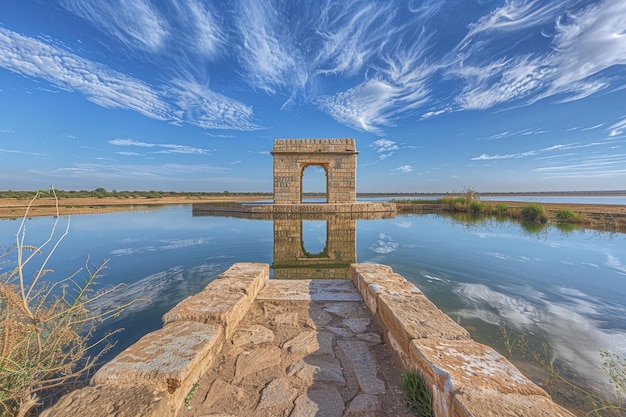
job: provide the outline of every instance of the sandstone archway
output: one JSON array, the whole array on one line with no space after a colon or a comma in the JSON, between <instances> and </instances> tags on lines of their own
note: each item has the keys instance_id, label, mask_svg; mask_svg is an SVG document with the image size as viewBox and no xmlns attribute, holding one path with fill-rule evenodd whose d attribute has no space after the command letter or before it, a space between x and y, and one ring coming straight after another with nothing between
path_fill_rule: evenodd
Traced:
<instances>
[{"instance_id":1,"label":"sandstone archway","mask_svg":"<svg viewBox=\"0 0 626 417\"><path fill-rule=\"evenodd\" d=\"M356 159L357 153L354 138L343 138L339 139L275 139L272 153L274 162L274 204L302 204L302 176L305 168L312 165L322 166L326 170L327 180L327 204L356 203Z\"/></svg>"}]
</instances>

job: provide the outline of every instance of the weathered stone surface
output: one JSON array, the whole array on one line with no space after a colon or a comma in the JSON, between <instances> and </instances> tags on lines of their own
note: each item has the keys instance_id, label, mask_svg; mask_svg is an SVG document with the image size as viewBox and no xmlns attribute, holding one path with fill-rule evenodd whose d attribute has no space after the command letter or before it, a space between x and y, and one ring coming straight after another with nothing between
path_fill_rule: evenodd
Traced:
<instances>
[{"instance_id":1,"label":"weathered stone surface","mask_svg":"<svg viewBox=\"0 0 626 417\"><path fill-rule=\"evenodd\" d=\"M356 146L353 138L339 138L337 139L275 139L272 154L274 158L274 203L279 204L296 204L301 202L302 190L302 167L307 165L314 164L323 166L327 174L327 197L328 203L355 203L356 197Z\"/></svg>"},{"instance_id":2,"label":"weathered stone surface","mask_svg":"<svg viewBox=\"0 0 626 417\"><path fill-rule=\"evenodd\" d=\"M345 406L340 394L334 387L330 387L322 389L312 389L301 395L296 399L294 408L289 417L309 417L313 416L336 417L342 417Z\"/></svg>"},{"instance_id":3,"label":"weathered stone surface","mask_svg":"<svg viewBox=\"0 0 626 417\"><path fill-rule=\"evenodd\" d=\"M348 358L353 366L357 380L362 391L367 394L380 394L385 393L385 383L377 377L377 365L369 350L367 343L360 341L339 340L337 344Z\"/></svg>"},{"instance_id":4,"label":"weathered stone surface","mask_svg":"<svg viewBox=\"0 0 626 417\"><path fill-rule=\"evenodd\" d=\"M244 390L236 386L219 379L216 379L213 383L202 404L208 408L209 408L218 401L235 403L240 402L242 398L246 395Z\"/></svg>"},{"instance_id":5,"label":"weathered stone surface","mask_svg":"<svg viewBox=\"0 0 626 417\"><path fill-rule=\"evenodd\" d=\"M321 279L303 279L301 280L270 280L256 298L260 300L278 300L301 301L361 301L362 297L351 281L347 280Z\"/></svg>"},{"instance_id":6,"label":"weathered stone surface","mask_svg":"<svg viewBox=\"0 0 626 417\"><path fill-rule=\"evenodd\" d=\"M172 407L168 393L156 393L150 388L146 386L131 386L121 387L100 385L85 388L71 392L60 399L57 403L40 414L41 417L57 417L80 416L96 417L125 416L157 417L172 415Z\"/></svg>"},{"instance_id":7,"label":"weathered stone surface","mask_svg":"<svg viewBox=\"0 0 626 417\"><path fill-rule=\"evenodd\" d=\"M232 340L233 345L237 347L246 345L250 343L255 344L259 344L273 341L275 336L273 332L265 326L259 325L254 325L246 329L238 330Z\"/></svg>"},{"instance_id":8,"label":"weathered stone surface","mask_svg":"<svg viewBox=\"0 0 626 417\"><path fill-rule=\"evenodd\" d=\"M324 328L329 331L330 331L335 334L342 337L347 338L354 336L354 332L350 330L342 327L329 326L325 326Z\"/></svg>"},{"instance_id":9,"label":"weathered stone surface","mask_svg":"<svg viewBox=\"0 0 626 417\"><path fill-rule=\"evenodd\" d=\"M427 338L460 339L469 340L469 333L440 310L422 294L420 290L399 275L392 272L391 268L383 265L369 264L352 264L351 269L352 279L363 294L366 301L376 301L369 304L376 308L375 313L391 333L405 357L409 354L409 342L413 339Z\"/></svg>"},{"instance_id":10,"label":"weathered stone surface","mask_svg":"<svg viewBox=\"0 0 626 417\"><path fill-rule=\"evenodd\" d=\"M301 333L292 339L284 343L282 347L289 352L305 356L313 353L321 355L326 354L334 356L332 345L334 338L333 334L326 332L306 331Z\"/></svg>"},{"instance_id":11,"label":"weathered stone surface","mask_svg":"<svg viewBox=\"0 0 626 417\"><path fill-rule=\"evenodd\" d=\"M149 334L143 337L106 364L94 375L92 382L97 385L102 384L113 385L121 387L145 386L157 392L167 392L172 396L172 400L180 404L193 385L211 365L215 357L220 351L223 344L222 333L220 326L193 322L177 322Z\"/></svg>"},{"instance_id":12,"label":"weathered stone surface","mask_svg":"<svg viewBox=\"0 0 626 417\"><path fill-rule=\"evenodd\" d=\"M377 396L369 394L360 394L353 399L350 403L343 417L376 417L381 410L380 406L380 402Z\"/></svg>"},{"instance_id":13,"label":"weathered stone surface","mask_svg":"<svg viewBox=\"0 0 626 417\"><path fill-rule=\"evenodd\" d=\"M338 360L327 355L320 356L318 355L314 355L305 358L305 359L292 364L287 369L287 374L296 376L305 382L310 385L315 381L330 381L337 382L342 384L346 383L341 366Z\"/></svg>"},{"instance_id":14,"label":"weathered stone surface","mask_svg":"<svg viewBox=\"0 0 626 417\"><path fill-rule=\"evenodd\" d=\"M287 313L283 313L275 315L274 319L274 323L279 326L284 325L288 325L293 326L297 325L298 321L298 313L293 312L289 312Z\"/></svg>"},{"instance_id":15,"label":"weathered stone surface","mask_svg":"<svg viewBox=\"0 0 626 417\"><path fill-rule=\"evenodd\" d=\"M265 348L259 348L255 349L250 352L243 352L237 357L234 381L236 383L240 382L246 376L257 372L264 369L276 366L280 363L281 349L275 346L270 346Z\"/></svg>"},{"instance_id":16,"label":"weathered stone surface","mask_svg":"<svg viewBox=\"0 0 626 417\"><path fill-rule=\"evenodd\" d=\"M380 335L376 333L363 333L356 336L360 339L363 340L377 344L382 343L382 339Z\"/></svg>"},{"instance_id":17,"label":"weathered stone surface","mask_svg":"<svg viewBox=\"0 0 626 417\"><path fill-rule=\"evenodd\" d=\"M257 263L236 263L216 279L207 285L204 290L199 293L189 297L182 301L163 316L164 324L180 321L197 321L203 323L223 324L226 339L230 339L239 322L247 312L258 293L269 280L269 265Z\"/></svg>"},{"instance_id":18,"label":"weathered stone surface","mask_svg":"<svg viewBox=\"0 0 626 417\"><path fill-rule=\"evenodd\" d=\"M432 378L435 379L435 374L440 375L444 372L448 380L445 384L454 384L455 388L463 389L467 387L490 389L502 393L513 393L548 397L545 392L526 377L504 357L493 349L487 346L471 340L454 340L418 339L411 343L412 348L411 361L426 366L425 372L430 373Z\"/></svg>"},{"instance_id":19,"label":"weathered stone surface","mask_svg":"<svg viewBox=\"0 0 626 417\"><path fill-rule=\"evenodd\" d=\"M419 339L412 341L411 363L423 371L431 385L437 385L437 408L457 411L451 415L466 416L501 415L506 416L570 416L570 414L553 403L545 392L527 378L504 357L491 348L471 340Z\"/></svg>"},{"instance_id":20,"label":"weathered stone surface","mask_svg":"<svg viewBox=\"0 0 626 417\"><path fill-rule=\"evenodd\" d=\"M499 392L487 389L476 389L468 388L457 394L454 397L450 415L453 417L477 417L490 416L525 417L574 417L573 414L551 401L549 397L517 394L503 394Z\"/></svg>"},{"instance_id":21,"label":"weathered stone surface","mask_svg":"<svg viewBox=\"0 0 626 417\"><path fill-rule=\"evenodd\" d=\"M281 377L270 382L262 391L260 400L256 410L261 410L276 407L286 408L292 403L297 394L297 390L290 388L286 381Z\"/></svg>"},{"instance_id":22,"label":"weathered stone surface","mask_svg":"<svg viewBox=\"0 0 626 417\"><path fill-rule=\"evenodd\" d=\"M370 323L370 318L348 318L343 320L343 323L348 327L355 333L359 334L364 332Z\"/></svg>"},{"instance_id":23,"label":"weathered stone surface","mask_svg":"<svg viewBox=\"0 0 626 417\"><path fill-rule=\"evenodd\" d=\"M357 302L329 302L324 305L324 310L330 313L337 315L342 318L367 318L371 317L370 313L365 307L361 301Z\"/></svg>"}]
</instances>

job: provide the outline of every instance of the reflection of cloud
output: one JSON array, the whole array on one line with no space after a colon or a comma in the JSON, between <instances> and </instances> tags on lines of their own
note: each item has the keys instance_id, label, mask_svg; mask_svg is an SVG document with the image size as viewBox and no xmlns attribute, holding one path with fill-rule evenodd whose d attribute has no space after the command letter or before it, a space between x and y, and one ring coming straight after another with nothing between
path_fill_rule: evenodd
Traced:
<instances>
[{"instance_id":1,"label":"reflection of cloud","mask_svg":"<svg viewBox=\"0 0 626 417\"><path fill-rule=\"evenodd\" d=\"M117 256L128 255L139 253L151 252L180 249L195 246L209 244L212 240L212 238L208 237L206 238L195 238L171 240L161 240L162 245L156 246L134 247L123 248L112 250L110 253Z\"/></svg>"},{"instance_id":2,"label":"reflection of cloud","mask_svg":"<svg viewBox=\"0 0 626 417\"><path fill-rule=\"evenodd\" d=\"M606 266L607 266L616 270L622 275L626 275L626 265L622 264L621 259L617 258L612 254L608 253L607 256Z\"/></svg>"},{"instance_id":3,"label":"reflection of cloud","mask_svg":"<svg viewBox=\"0 0 626 417\"><path fill-rule=\"evenodd\" d=\"M174 267L167 270L146 276L124 287L110 293L96 302L92 307L95 311L107 311L117 306L128 304L133 300L146 299L147 301L132 304L113 320L120 321L125 317L144 310L157 309L165 311L186 297L195 294L201 290L221 272L226 268L231 259L225 259L221 262L207 263L191 268Z\"/></svg>"},{"instance_id":4,"label":"reflection of cloud","mask_svg":"<svg viewBox=\"0 0 626 417\"><path fill-rule=\"evenodd\" d=\"M603 301L576 290L565 288L557 288L558 295L562 301L549 300L546 295L538 292L531 292L526 289L515 289L516 295L510 295L493 289L481 284L462 283L453 290L468 306L453 313L468 318L475 318L494 325L507 325L527 334L540 334L545 336L556 357L561 363L571 367L580 375L598 377L601 364L599 349L604 348L626 355L626 331L622 329L607 329L601 317L623 317L626 313L620 306L608 306Z\"/></svg>"},{"instance_id":5,"label":"reflection of cloud","mask_svg":"<svg viewBox=\"0 0 626 417\"><path fill-rule=\"evenodd\" d=\"M380 254L387 254L396 251L399 244L392 241L391 237L380 232L378 240L369 248L373 251Z\"/></svg>"}]
</instances>

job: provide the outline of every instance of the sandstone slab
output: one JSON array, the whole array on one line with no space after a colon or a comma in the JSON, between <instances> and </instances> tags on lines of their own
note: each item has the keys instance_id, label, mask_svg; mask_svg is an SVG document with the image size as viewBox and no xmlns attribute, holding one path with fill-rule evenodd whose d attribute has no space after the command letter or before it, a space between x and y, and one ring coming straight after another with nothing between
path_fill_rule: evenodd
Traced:
<instances>
[{"instance_id":1,"label":"sandstone slab","mask_svg":"<svg viewBox=\"0 0 626 417\"><path fill-rule=\"evenodd\" d=\"M226 339L230 339L240 321L247 312L251 304L261 289L265 286L269 279L269 265L257 263L236 263L209 284L199 293L189 297L182 301L163 316L163 323L166 324L179 321L197 321L202 323L223 324Z\"/></svg>"},{"instance_id":2,"label":"sandstone slab","mask_svg":"<svg viewBox=\"0 0 626 417\"><path fill-rule=\"evenodd\" d=\"M98 417L125 416L160 417L171 414L171 405L167 398L168 393L156 393L150 388L146 386L120 387L106 385L89 387L74 391L62 397L57 403L40 414L41 417L57 417L80 416Z\"/></svg>"},{"instance_id":3,"label":"sandstone slab","mask_svg":"<svg viewBox=\"0 0 626 417\"><path fill-rule=\"evenodd\" d=\"M314 353L320 355L326 354L334 356L334 354L332 346L334 338L333 333L312 331L305 331L284 343L282 347L289 352L292 353L304 356Z\"/></svg>"},{"instance_id":4,"label":"sandstone slab","mask_svg":"<svg viewBox=\"0 0 626 417\"><path fill-rule=\"evenodd\" d=\"M237 358L234 380L235 384L239 382L248 375L255 373L264 369L276 366L280 363L281 352L280 348L274 346L270 346L265 348L258 348L248 352L241 352Z\"/></svg>"},{"instance_id":5,"label":"sandstone slab","mask_svg":"<svg viewBox=\"0 0 626 417\"><path fill-rule=\"evenodd\" d=\"M361 301L362 297L351 281L347 280L317 279L305 279L301 280L270 280L263 289L257 296L257 300L278 300L301 301Z\"/></svg>"},{"instance_id":6,"label":"sandstone slab","mask_svg":"<svg viewBox=\"0 0 626 417\"><path fill-rule=\"evenodd\" d=\"M338 389L331 387L323 389L312 389L301 395L296 399L294 408L289 417L309 417L313 416L336 417L342 417L345 406Z\"/></svg>"},{"instance_id":7,"label":"sandstone slab","mask_svg":"<svg viewBox=\"0 0 626 417\"><path fill-rule=\"evenodd\" d=\"M261 398L257 407L256 410L261 410L274 407L287 408L292 404L297 394L297 390L290 388L286 381L281 377L270 382L261 392Z\"/></svg>"},{"instance_id":8,"label":"sandstone slab","mask_svg":"<svg viewBox=\"0 0 626 417\"><path fill-rule=\"evenodd\" d=\"M362 391L367 394L381 394L385 393L385 383L377 377L378 370L376 362L370 352L367 343L360 341L341 340L337 343L352 364L359 385Z\"/></svg>"},{"instance_id":9,"label":"sandstone slab","mask_svg":"<svg viewBox=\"0 0 626 417\"><path fill-rule=\"evenodd\" d=\"M157 392L168 392L173 401L180 404L193 385L210 366L222 347L223 343L222 331L220 326L193 322L177 322L146 335L103 366L92 378L92 382L97 385L102 384L124 387L145 386Z\"/></svg>"}]
</instances>

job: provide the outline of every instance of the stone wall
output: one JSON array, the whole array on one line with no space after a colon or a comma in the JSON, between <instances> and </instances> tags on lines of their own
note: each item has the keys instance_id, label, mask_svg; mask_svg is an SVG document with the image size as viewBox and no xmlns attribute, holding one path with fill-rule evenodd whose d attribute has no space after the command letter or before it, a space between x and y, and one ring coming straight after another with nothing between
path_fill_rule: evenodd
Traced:
<instances>
[{"instance_id":1,"label":"stone wall","mask_svg":"<svg viewBox=\"0 0 626 417\"><path fill-rule=\"evenodd\" d=\"M61 398L57 404L41 413L41 417L87 416L91 417L126 416L151 417L176 416L191 388L213 364L225 341L230 339L239 322L247 312L258 293L269 279L269 268L268 264L248 263L236 263L209 284L203 291L184 300L163 316L163 327L146 335L99 369L92 379L91 386L70 393Z\"/></svg>"},{"instance_id":2,"label":"stone wall","mask_svg":"<svg viewBox=\"0 0 626 417\"><path fill-rule=\"evenodd\" d=\"M274 160L274 203L279 204L299 204L302 200L302 179L305 168L312 166L319 166L325 169L327 180L327 203L343 203L356 201L356 159L357 153L354 139L343 138L341 139L275 139L272 153Z\"/></svg>"},{"instance_id":3,"label":"stone wall","mask_svg":"<svg viewBox=\"0 0 626 417\"><path fill-rule=\"evenodd\" d=\"M553 402L546 392L529 380L505 358L493 349L472 340L468 332L440 310L415 286L393 271L389 266L373 264L354 264L351 268L351 278L385 335L385 339L400 357L406 367L420 372L425 378L433 394L435 417L472 417L495 416L538 417L574 417L571 413Z\"/></svg>"}]
</instances>

